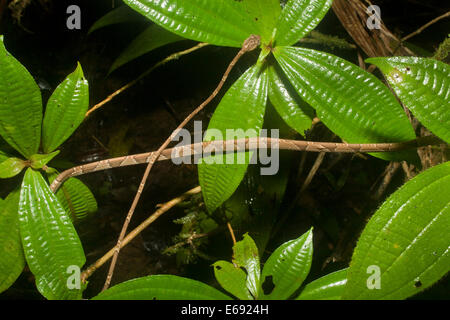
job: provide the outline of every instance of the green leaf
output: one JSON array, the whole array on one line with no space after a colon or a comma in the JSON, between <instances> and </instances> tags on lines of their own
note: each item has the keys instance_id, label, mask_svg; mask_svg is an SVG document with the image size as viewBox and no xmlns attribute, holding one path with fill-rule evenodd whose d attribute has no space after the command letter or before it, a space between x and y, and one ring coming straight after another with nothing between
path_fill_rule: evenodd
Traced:
<instances>
[{"instance_id":1,"label":"green leaf","mask_svg":"<svg viewBox=\"0 0 450 320\"><path fill-rule=\"evenodd\" d=\"M277 23L279 16L281 12L281 8L279 0L241 0L241 4L243 5L244 9L256 25L258 30L257 34L261 36L261 43L265 44L269 43L273 34L273 31Z\"/></svg>"},{"instance_id":2,"label":"green leaf","mask_svg":"<svg viewBox=\"0 0 450 320\"><path fill-rule=\"evenodd\" d=\"M135 11L131 10L128 6L124 5L119 7L112 10L97 20L91 27L88 32L88 35L95 31L102 28L116 24L124 23L129 22L142 21L142 16L138 15Z\"/></svg>"},{"instance_id":3,"label":"green leaf","mask_svg":"<svg viewBox=\"0 0 450 320\"><path fill-rule=\"evenodd\" d=\"M81 65L78 63L76 70L67 77L55 90L48 101L43 122L43 131L42 135L43 143L43 152L48 153L53 151L63 143L77 128L82 123L89 106L89 88L88 81L85 79Z\"/></svg>"},{"instance_id":4,"label":"green leaf","mask_svg":"<svg viewBox=\"0 0 450 320\"><path fill-rule=\"evenodd\" d=\"M265 299L284 300L289 298L301 285L309 273L311 265L313 251L312 228L310 230L298 238L287 242L283 244L275 250L265 263L262 274L262 281L265 282L271 277L274 286L272 291L261 298Z\"/></svg>"},{"instance_id":5,"label":"green leaf","mask_svg":"<svg viewBox=\"0 0 450 320\"><path fill-rule=\"evenodd\" d=\"M269 66L267 70L269 78L269 99L276 110L281 117L288 125L299 133L304 136L306 130L310 129L312 124L312 120L314 113L310 106L305 103L299 104L293 96L289 83L284 83L274 66Z\"/></svg>"},{"instance_id":6,"label":"green leaf","mask_svg":"<svg viewBox=\"0 0 450 320\"><path fill-rule=\"evenodd\" d=\"M56 194L60 202L63 206L66 212L68 212L74 222L83 220L90 215L96 212L98 208L96 200L89 188L82 182L79 179L71 177L59 189ZM49 180L51 184L59 173L55 170L53 173L49 174Z\"/></svg>"},{"instance_id":7,"label":"green leaf","mask_svg":"<svg viewBox=\"0 0 450 320\"><path fill-rule=\"evenodd\" d=\"M125 3L138 12L168 30L183 37L194 40L222 46L241 47L242 43L252 34L258 34L258 27L255 21L245 9L243 5L242 1L227 1L193 0L188 1L182 0L124 0Z\"/></svg>"},{"instance_id":8,"label":"green leaf","mask_svg":"<svg viewBox=\"0 0 450 320\"><path fill-rule=\"evenodd\" d=\"M309 49L289 47L277 47L274 53L283 70L302 98L316 109L317 115L326 126L348 143L368 143L401 142L415 139L414 131L402 108L390 91L380 80L353 64L331 54ZM373 155L386 160L403 160L408 159L415 160L417 156L415 151L401 151L403 152L375 153Z\"/></svg>"},{"instance_id":9,"label":"green leaf","mask_svg":"<svg viewBox=\"0 0 450 320\"><path fill-rule=\"evenodd\" d=\"M37 153L40 143L42 115L42 100L40 90L34 80L25 67L10 54L6 49L3 42L3 36L0 36L0 134L3 138L9 144L26 158Z\"/></svg>"},{"instance_id":10,"label":"green leaf","mask_svg":"<svg viewBox=\"0 0 450 320\"><path fill-rule=\"evenodd\" d=\"M93 300L230 300L230 297L211 287L198 281L171 275L153 275L127 281L112 287L93 298Z\"/></svg>"},{"instance_id":11,"label":"green leaf","mask_svg":"<svg viewBox=\"0 0 450 320\"><path fill-rule=\"evenodd\" d=\"M37 154L33 155L30 157L31 167L36 170L41 169L50 161L57 155L59 154L59 150L58 150L48 154Z\"/></svg>"},{"instance_id":12,"label":"green leaf","mask_svg":"<svg viewBox=\"0 0 450 320\"><path fill-rule=\"evenodd\" d=\"M18 212L19 192L14 190L5 200L0 199L0 293L6 290L14 283L21 273L24 267L25 262L19 230L18 219Z\"/></svg>"},{"instance_id":13,"label":"green leaf","mask_svg":"<svg viewBox=\"0 0 450 320\"><path fill-rule=\"evenodd\" d=\"M241 300L252 300L254 299L247 288L246 283L247 275L244 270L239 267L235 266L231 262L221 260L216 262L213 264L215 276L220 285L228 292L236 297Z\"/></svg>"},{"instance_id":14,"label":"green leaf","mask_svg":"<svg viewBox=\"0 0 450 320\"><path fill-rule=\"evenodd\" d=\"M68 284L70 280L69 266L81 268L85 262L84 252L77 234L69 217L57 199L40 173L29 168L25 174L20 195L19 210L19 223L23 246L27 263L36 280L36 285L40 293L48 299L81 299L81 289L69 289Z\"/></svg>"},{"instance_id":15,"label":"green leaf","mask_svg":"<svg viewBox=\"0 0 450 320\"><path fill-rule=\"evenodd\" d=\"M449 271L450 261L450 236L448 229L450 222L450 161L429 169L413 178L388 198L370 220L357 243L348 272L348 282L343 295L344 299L405 299L427 288L437 281Z\"/></svg>"},{"instance_id":16,"label":"green leaf","mask_svg":"<svg viewBox=\"0 0 450 320\"><path fill-rule=\"evenodd\" d=\"M329 9L332 3L332 0L289 0L283 9L280 16L276 27L277 29L277 33L275 39L275 46L288 46L294 44L306 35L318 25Z\"/></svg>"},{"instance_id":17,"label":"green leaf","mask_svg":"<svg viewBox=\"0 0 450 320\"><path fill-rule=\"evenodd\" d=\"M248 234L244 234L243 239L235 244L233 247L233 263L239 267L245 268L247 273L246 286L249 291L253 296L256 300L258 298L260 289L260 264L258 248L252 238Z\"/></svg>"},{"instance_id":18,"label":"green leaf","mask_svg":"<svg viewBox=\"0 0 450 320\"><path fill-rule=\"evenodd\" d=\"M450 143L450 69L449 65L433 59L414 57L393 57L391 58L372 58L365 60L379 67L386 76L387 80L403 103L409 108L422 124L448 143Z\"/></svg>"},{"instance_id":19,"label":"green leaf","mask_svg":"<svg viewBox=\"0 0 450 320\"><path fill-rule=\"evenodd\" d=\"M10 178L15 176L21 172L26 166L28 164L24 160L17 158L12 157L7 159L0 163L0 178Z\"/></svg>"},{"instance_id":20,"label":"green leaf","mask_svg":"<svg viewBox=\"0 0 450 320\"><path fill-rule=\"evenodd\" d=\"M260 66L253 66L242 75L225 94L211 119L203 141L234 139L258 136L263 124L267 95L267 78L266 73L261 71ZM198 167L198 173L204 199L207 208L211 213L232 195L244 177L248 164L253 152L242 152L229 155L217 155L200 159ZM233 129L237 130L234 136L228 135ZM220 132L221 136L217 137Z\"/></svg>"},{"instance_id":21,"label":"green leaf","mask_svg":"<svg viewBox=\"0 0 450 320\"><path fill-rule=\"evenodd\" d=\"M153 24L136 37L132 42L120 55L114 62L109 71L111 73L118 68L127 63L153 50L168 44L185 39L158 26Z\"/></svg>"},{"instance_id":22,"label":"green leaf","mask_svg":"<svg viewBox=\"0 0 450 320\"><path fill-rule=\"evenodd\" d=\"M326 275L320 278L309 283L305 286L296 300L340 300L345 287L347 282L347 269L343 269Z\"/></svg>"}]
</instances>

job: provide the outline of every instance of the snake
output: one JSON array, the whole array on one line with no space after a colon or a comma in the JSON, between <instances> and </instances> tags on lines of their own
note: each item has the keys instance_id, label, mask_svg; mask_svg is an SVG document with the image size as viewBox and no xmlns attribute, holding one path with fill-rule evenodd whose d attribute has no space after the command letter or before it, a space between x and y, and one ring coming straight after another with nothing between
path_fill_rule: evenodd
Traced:
<instances>
[{"instance_id":1,"label":"snake","mask_svg":"<svg viewBox=\"0 0 450 320\"><path fill-rule=\"evenodd\" d=\"M170 148L163 150L156 161L160 161L201 155L204 157L212 154L204 151L214 150L216 153L221 152L237 152L252 151L262 148L276 148L280 150L302 151L309 152L320 152L359 153L382 152L389 152L400 151L430 145L443 143L436 136L427 136L404 142L388 143L378 143L356 144L328 142L323 142L257 137L231 140L222 140L208 141ZM77 166L64 171L55 178L50 187L53 192L56 192L65 181L71 177L77 176L109 169L148 163L154 158L157 151L144 153L107 159Z\"/></svg>"}]
</instances>

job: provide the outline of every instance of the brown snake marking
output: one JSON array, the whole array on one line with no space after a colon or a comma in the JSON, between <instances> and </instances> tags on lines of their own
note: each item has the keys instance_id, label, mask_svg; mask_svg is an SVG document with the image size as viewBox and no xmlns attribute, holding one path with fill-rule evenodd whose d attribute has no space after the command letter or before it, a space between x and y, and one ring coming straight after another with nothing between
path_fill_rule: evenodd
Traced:
<instances>
[{"instance_id":1,"label":"brown snake marking","mask_svg":"<svg viewBox=\"0 0 450 320\"><path fill-rule=\"evenodd\" d=\"M330 142L317 142L283 139L261 138L250 138L234 140L232 149L227 148L227 144L231 141L212 141L193 144L189 145L166 149L162 152L157 161L193 156L201 154L208 155L203 153L203 150L214 148L216 152L238 152L254 150L261 148L269 148L272 146L281 150L285 150L315 152L332 152L349 153L386 152L399 151L434 144L443 143L439 139L433 136L428 136L405 142L397 143L357 144L336 143ZM53 192L56 192L59 188L68 178L94 172L115 168L147 163L153 158L156 152L145 153L108 159L74 167L59 174L50 187Z\"/></svg>"}]
</instances>

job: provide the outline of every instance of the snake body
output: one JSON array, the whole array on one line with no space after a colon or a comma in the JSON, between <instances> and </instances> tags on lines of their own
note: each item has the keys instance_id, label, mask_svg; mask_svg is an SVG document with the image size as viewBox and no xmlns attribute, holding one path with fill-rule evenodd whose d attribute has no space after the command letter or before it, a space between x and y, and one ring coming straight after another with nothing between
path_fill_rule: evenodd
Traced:
<instances>
[{"instance_id":1,"label":"snake body","mask_svg":"<svg viewBox=\"0 0 450 320\"><path fill-rule=\"evenodd\" d=\"M366 153L371 152L389 152L415 148L427 145L441 143L441 141L433 136L428 136L406 142L390 143L360 144L354 144L327 142L317 142L297 140L266 138L249 138L233 140L221 140L197 143L189 145L165 149L160 155L157 161L159 161L198 155L209 156L203 151L210 150L215 150L215 152L240 152L256 150L260 148L275 148L283 150L314 152ZM55 179L51 185L52 192L56 192L63 182L68 178L94 172L115 168L147 163L154 157L156 152L149 152L138 154L108 159L74 167L63 172Z\"/></svg>"}]
</instances>

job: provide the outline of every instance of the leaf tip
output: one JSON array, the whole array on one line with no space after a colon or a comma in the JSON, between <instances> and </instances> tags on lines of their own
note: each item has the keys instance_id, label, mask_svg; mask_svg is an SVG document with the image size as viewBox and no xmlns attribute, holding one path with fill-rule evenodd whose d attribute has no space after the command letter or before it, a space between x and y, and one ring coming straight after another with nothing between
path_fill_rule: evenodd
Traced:
<instances>
[{"instance_id":1,"label":"leaf tip","mask_svg":"<svg viewBox=\"0 0 450 320\"><path fill-rule=\"evenodd\" d=\"M373 57L365 60L366 63L372 64L378 67L383 73L388 72L389 68L389 64L387 62L386 58L382 57Z\"/></svg>"},{"instance_id":2,"label":"leaf tip","mask_svg":"<svg viewBox=\"0 0 450 320\"><path fill-rule=\"evenodd\" d=\"M78 60L77 63L77 68L76 66L75 72L77 72L78 73L80 78L84 78L84 73L80 62Z\"/></svg>"}]
</instances>

